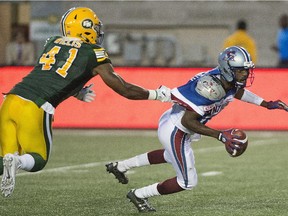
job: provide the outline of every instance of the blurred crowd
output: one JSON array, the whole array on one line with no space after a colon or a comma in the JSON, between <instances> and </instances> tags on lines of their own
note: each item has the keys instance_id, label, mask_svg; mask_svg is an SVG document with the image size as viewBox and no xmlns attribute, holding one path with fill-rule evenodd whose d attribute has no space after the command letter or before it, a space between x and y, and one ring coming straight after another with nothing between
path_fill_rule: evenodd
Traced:
<instances>
[{"instance_id":1,"label":"blurred crowd","mask_svg":"<svg viewBox=\"0 0 288 216\"><path fill-rule=\"evenodd\" d=\"M14 26L12 30L12 40L6 46L6 54L5 52L6 60L6 65L11 65L16 66L20 65L25 66L34 65L35 61L35 51L34 44L29 40L29 36L27 27L25 26Z\"/></svg>"},{"instance_id":2,"label":"blurred crowd","mask_svg":"<svg viewBox=\"0 0 288 216\"><path fill-rule=\"evenodd\" d=\"M191 51L189 51L187 59L191 59L191 62L185 62L182 50L186 48L180 48L178 40L173 33L169 34L136 34L123 31L113 32L108 31L105 35L105 39L103 45L110 55L115 65L124 66L162 66L166 67L181 66L187 66L204 67L209 66L205 54L206 50L200 46L194 45ZM5 52L5 65L34 65L37 58L37 48L34 42L30 40L29 30L29 26L17 25L12 28L11 41L6 45ZM223 43L222 48L234 45L242 46L248 50L252 57L253 62L258 63L258 53L257 40L249 32L249 23L244 19L239 19L235 24L233 32L225 38L223 38ZM288 14L282 14L279 18L279 30L277 35L275 35L275 42L271 42L271 49L277 53L278 59L278 63L274 66L283 68L288 67Z\"/></svg>"}]
</instances>

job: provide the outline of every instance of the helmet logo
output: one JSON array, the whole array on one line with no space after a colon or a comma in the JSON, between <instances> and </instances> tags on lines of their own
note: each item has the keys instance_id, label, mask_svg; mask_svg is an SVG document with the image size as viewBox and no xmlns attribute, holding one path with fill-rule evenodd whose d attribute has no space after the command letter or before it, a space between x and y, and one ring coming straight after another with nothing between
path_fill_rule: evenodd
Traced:
<instances>
[{"instance_id":1,"label":"helmet logo","mask_svg":"<svg viewBox=\"0 0 288 216\"><path fill-rule=\"evenodd\" d=\"M236 56L236 52L234 51L227 51L227 52L223 59L225 61L235 61L234 58Z\"/></svg>"},{"instance_id":2,"label":"helmet logo","mask_svg":"<svg viewBox=\"0 0 288 216\"><path fill-rule=\"evenodd\" d=\"M88 19L84 19L86 20L83 20L82 25L84 28L91 29L93 25L93 24L92 20Z\"/></svg>"}]
</instances>

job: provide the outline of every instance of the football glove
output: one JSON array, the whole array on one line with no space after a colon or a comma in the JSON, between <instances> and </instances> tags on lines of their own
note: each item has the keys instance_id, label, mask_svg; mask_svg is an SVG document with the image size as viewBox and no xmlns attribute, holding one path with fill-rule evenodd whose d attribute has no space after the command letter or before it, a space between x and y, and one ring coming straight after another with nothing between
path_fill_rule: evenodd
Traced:
<instances>
[{"instance_id":1,"label":"football glove","mask_svg":"<svg viewBox=\"0 0 288 216\"><path fill-rule=\"evenodd\" d=\"M95 99L94 98L96 95L92 89L92 88L94 84L90 84L90 85L83 88L74 96L79 100L86 102L91 102Z\"/></svg>"},{"instance_id":2,"label":"football glove","mask_svg":"<svg viewBox=\"0 0 288 216\"><path fill-rule=\"evenodd\" d=\"M156 100L160 100L162 102L171 102L171 89L165 86L161 85L158 89L154 90L156 91Z\"/></svg>"},{"instance_id":3,"label":"football glove","mask_svg":"<svg viewBox=\"0 0 288 216\"><path fill-rule=\"evenodd\" d=\"M278 101L271 101L267 102L267 109L281 109L287 111L288 111L288 107L285 103L280 100L276 100Z\"/></svg>"},{"instance_id":4,"label":"football glove","mask_svg":"<svg viewBox=\"0 0 288 216\"><path fill-rule=\"evenodd\" d=\"M230 130L221 131L219 135L218 140L224 143L226 149L228 153L232 154L236 154L238 150L239 152L240 150L240 146L242 143L236 139L239 138L233 135L233 130L235 129L228 129Z\"/></svg>"}]
</instances>

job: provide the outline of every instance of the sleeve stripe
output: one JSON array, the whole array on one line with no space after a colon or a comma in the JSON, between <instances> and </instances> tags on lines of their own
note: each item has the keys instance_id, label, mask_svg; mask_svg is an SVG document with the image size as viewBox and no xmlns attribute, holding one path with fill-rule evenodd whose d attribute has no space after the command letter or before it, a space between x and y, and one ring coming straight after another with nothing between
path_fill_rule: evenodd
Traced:
<instances>
[{"instance_id":1,"label":"sleeve stripe","mask_svg":"<svg viewBox=\"0 0 288 216\"><path fill-rule=\"evenodd\" d=\"M98 61L99 62L106 60L108 57L108 55L104 49L94 49L95 54Z\"/></svg>"}]
</instances>

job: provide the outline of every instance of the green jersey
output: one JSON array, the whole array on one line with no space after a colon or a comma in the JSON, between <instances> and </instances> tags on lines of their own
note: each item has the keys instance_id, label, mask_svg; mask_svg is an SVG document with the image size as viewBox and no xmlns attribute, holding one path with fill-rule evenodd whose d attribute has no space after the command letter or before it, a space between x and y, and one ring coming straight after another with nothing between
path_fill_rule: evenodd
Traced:
<instances>
[{"instance_id":1,"label":"green jersey","mask_svg":"<svg viewBox=\"0 0 288 216\"><path fill-rule=\"evenodd\" d=\"M49 102L55 108L63 101L69 97L74 95L82 89L86 82L87 82L93 77L92 70L99 65L111 62L104 48L94 44L87 44L76 38L55 36L48 39L44 47L43 53L40 56L37 63L34 68L20 83L16 84L9 94L15 94L35 102L40 108L45 102Z\"/></svg>"}]
</instances>

